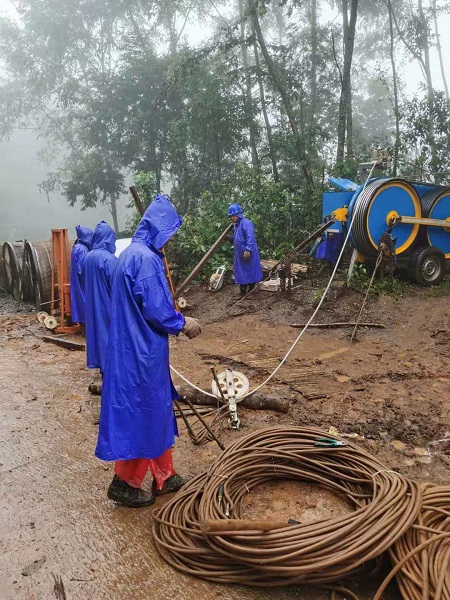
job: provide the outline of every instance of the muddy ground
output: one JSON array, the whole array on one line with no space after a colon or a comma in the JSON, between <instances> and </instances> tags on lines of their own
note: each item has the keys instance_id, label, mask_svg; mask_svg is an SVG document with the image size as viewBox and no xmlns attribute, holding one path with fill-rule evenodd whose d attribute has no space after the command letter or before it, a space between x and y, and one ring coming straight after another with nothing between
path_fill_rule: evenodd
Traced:
<instances>
[{"instance_id":1,"label":"muddy ground","mask_svg":"<svg viewBox=\"0 0 450 600\"><path fill-rule=\"evenodd\" d=\"M97 430L92 417L96 399L86 390L94 375L85 368L84 353L66 350L43 341L44 332L32 313L16 312L17 306L4 296L0 297L0 392L0 600L45 600L56 598L54 576L62 579L67 600L139 600L150 597L191 599L210 598L254 600L327 599L330 593L306 587L269 590L214 585L178 574L161 560L153 545L151 531L152 510L165 502L161 497L154 506L138 511L117 507L106 498L106 489L112 477L112 466L93 458ZM362 329L356 343L350 344L348 329L309 330L265 391L290 400L289 414L239 409L242 427L238 432L224 430L220 436L225 445L257 428L290 424L315 425L357 435L354 440L387 466L419 481L450 482L450 340L448 287L428 290L412 287L406 296L380 296L370 300L363 320L385 324L386 329ZM211 389L210 366L231 366L247 375L252 387L265 380L300 332L289 324L306 322L320 294L306 281L288 297L261 291L230 309L239 296L234 285L213 293L200 286L187 291L187 314L199 318L204 325L202 336L190 341L182 335L171 341L172 364L200 387ZM244 502L244 516L250 518L294 518L305 522L352 509L330 493L305 484L288 482L284 485L268 485L253 491ZM216 444L194 447L180 422L181 437L173 451L178 472L189 476L204 470L220 452ZM347 321L355 319L364 296L337 282L315 322ZM382 576L349 582L362 600L371 598ZM394 585L385 598L401 598Z\"/></svg>"}]
</instances>

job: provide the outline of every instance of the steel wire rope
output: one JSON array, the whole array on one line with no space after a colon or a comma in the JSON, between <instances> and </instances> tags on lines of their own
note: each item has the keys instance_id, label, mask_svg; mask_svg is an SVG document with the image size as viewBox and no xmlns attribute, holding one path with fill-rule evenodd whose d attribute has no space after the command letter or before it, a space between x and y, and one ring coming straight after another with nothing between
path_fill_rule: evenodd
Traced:
<instances>
[{"instance_id":1,"label":"steel wire rope","mask_svg":"<svg viewBox=\"0 0 450 600\"><path fill-rule=\"evenodd\" d=\"M411 528L391 546L389 553L394 567L380 587L374 600L379 600L391 579L395 576L403 597L408 600L422 600L427 597L436 600L450 600L450 486L440 486L428 483L422 485L422 503L420 513Z\"/></svg>"},{"instance_id":2,"label":"steel wire rope","mask_svg":"<svg viewBox=\"0 0 450 600\"><path fill-rule=\"evenodd\" d=\"M370 564L378 565L380 556L407 532L418 517L422 491L419 485L386 468L368 453L351 442L346 446L326 448L314 446L315 440L325 434L320 429L299 427L279 427L257 431L238 440L216 459L207 471L194 478L163 507L154 513L153 534L157 550L166 562L179 571L218 583L234 583L265 587L304 583L338 591L344 589L334 583L363 571ZM245 497L256 486L275 479L288 479L317 484L345 497L355 510L341 516L292 525L278 521L262 529L261 521L240 520ZM219 503L218 490L223 483L223 498Z\"/></svg>"},{"instance_id":3,"label":"steel wire rope","mask_svg":"<svg viewBox=\"0 0 450 600\"><path fill-rule=\"evenodd\" d=\"M336 274L338 267L343 255L352 230L353 224L358 211L354 210L353 216L347 229L347 233L345 238L339 255L327 285L315 310L299 334L290 347L286 354L275 369L269 375L264 381L255 388L235 401L240 402L258 391L268 383L285 363L300 340L316 316L320 309L330 288ZM194 389L207 396L216 398L215 394L203 390L185 377L176 369L171 364L169 368L186 383ZM365 189L377 162L373 162L372 167L364 184L360 192L361 195Z\"/></svg>"}]
</instances>

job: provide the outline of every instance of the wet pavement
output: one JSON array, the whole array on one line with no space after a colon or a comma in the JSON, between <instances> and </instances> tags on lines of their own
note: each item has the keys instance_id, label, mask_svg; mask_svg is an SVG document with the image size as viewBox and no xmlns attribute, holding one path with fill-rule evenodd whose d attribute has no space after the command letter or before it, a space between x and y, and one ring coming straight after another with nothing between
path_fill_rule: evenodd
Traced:
<instances>
[{"instance_id":1,"label":"wet pavement","mask_svg":"<svg viewBox=\"0 0 450 600\"><path fill-rule=\"evenodd\" d=\"M36 338L30 336L20 340L10 339L1 350L0 387L2 391L0 431L0 600L47 600L54 597L54 575L62 578L67 600L101 600L146 599L157 593L160 599L193 599L219 597L225 599L288 599L296 597L292 590L263 591L234 587L217 586L178 574L162 561L153 546L151 530L152 510L165 500L161 497L154 506L138 510L120 508L106 498L106 489L112 477L112 466L99 461L92 455L97 434L88 407L90 396L86 389L92 375L83 367L83 354L36 343ZM27 576L21 574L24 569L39 559L46 559L37 571ZM209 449L198 449L197 456L208 459ZM314 598L327 598L326 594L314 591ZM175 462L180 453L175 449Z\"/></svg>"}]
</instances>

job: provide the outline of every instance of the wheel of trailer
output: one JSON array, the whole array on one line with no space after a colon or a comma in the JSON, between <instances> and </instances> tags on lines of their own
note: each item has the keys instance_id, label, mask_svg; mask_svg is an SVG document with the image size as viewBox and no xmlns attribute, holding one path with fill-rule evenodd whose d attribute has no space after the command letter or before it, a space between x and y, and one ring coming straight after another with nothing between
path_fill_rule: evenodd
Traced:
<instances>
[{"instance_id":1,"label":"wheel of trailer","mask_svg":"<svg viewBox=\"0 0 450 600\"><path fill-rule=\"evenodd\" d=\"M440 249L448 260L450 257L450 188L443 188L435 189L425 194L421 199L424 217L446 221L449 221L449 227L428 226L425 228L429 245Z\"/></svg>"},{"instance_id":2,"label":"wheel of trailer","mask_svg":"<svg viewBox=\"0 0 450 600\"><path fill-rule=\"evenodd\" d=\"M362 254L368 256L375 256L378 251L378 245L381 235L385 233L390 219L395 216L408 216L420 218L422 213L420 201L418 194L412 185L403 179L379 179L369 182L363 191L362 187L355 192L349 204L349 222L353 220L351 236L354 247ZM419 224L399 224L394 230L393 234L397 239L395 246L396 255L400 255L411 247L417 236L419 229Z\"/></svg>"},{"instance_id":3,"label":"wheel of trailer","mask_svg":"<svg viewBox=\"0 0 450 600\"><path fill-rule=\"evenodd\" d=\"M414 251L409 260L408 267L408 271L411 277L420 285L428 287L439 284L445 276L446 270L446 261L445 256L440 249L433 247L419 247Z\"/></svg>"}]
</instances>

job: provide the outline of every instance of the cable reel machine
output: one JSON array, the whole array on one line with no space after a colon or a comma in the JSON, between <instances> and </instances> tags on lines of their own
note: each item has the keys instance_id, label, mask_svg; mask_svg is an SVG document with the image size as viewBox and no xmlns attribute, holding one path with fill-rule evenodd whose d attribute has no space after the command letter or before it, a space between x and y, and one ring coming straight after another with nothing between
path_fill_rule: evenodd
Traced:
<instances>
[{"instance_id":1,"label":"cable reel machine","mask_svg":"<svg viewBox=\"0 0 450 600\"><path fill-rule=\"evenodd\" d=\"M353 219L353 224L350 239L355 251L357 262L369 262L377 257L380 237L388 231L393 235L396 262L401 266L406 266L411 276L420 284L426 286L437 285L443 278L447 268L446 259L450 259L450 188L428 183L410 181L400 178L383 178L370 180L365 188L347 179L329 178L329 183L338 190L325 192L323 196L323 215L333 215L335 231L343 231Z\"/></svg>"}]
</instances>

